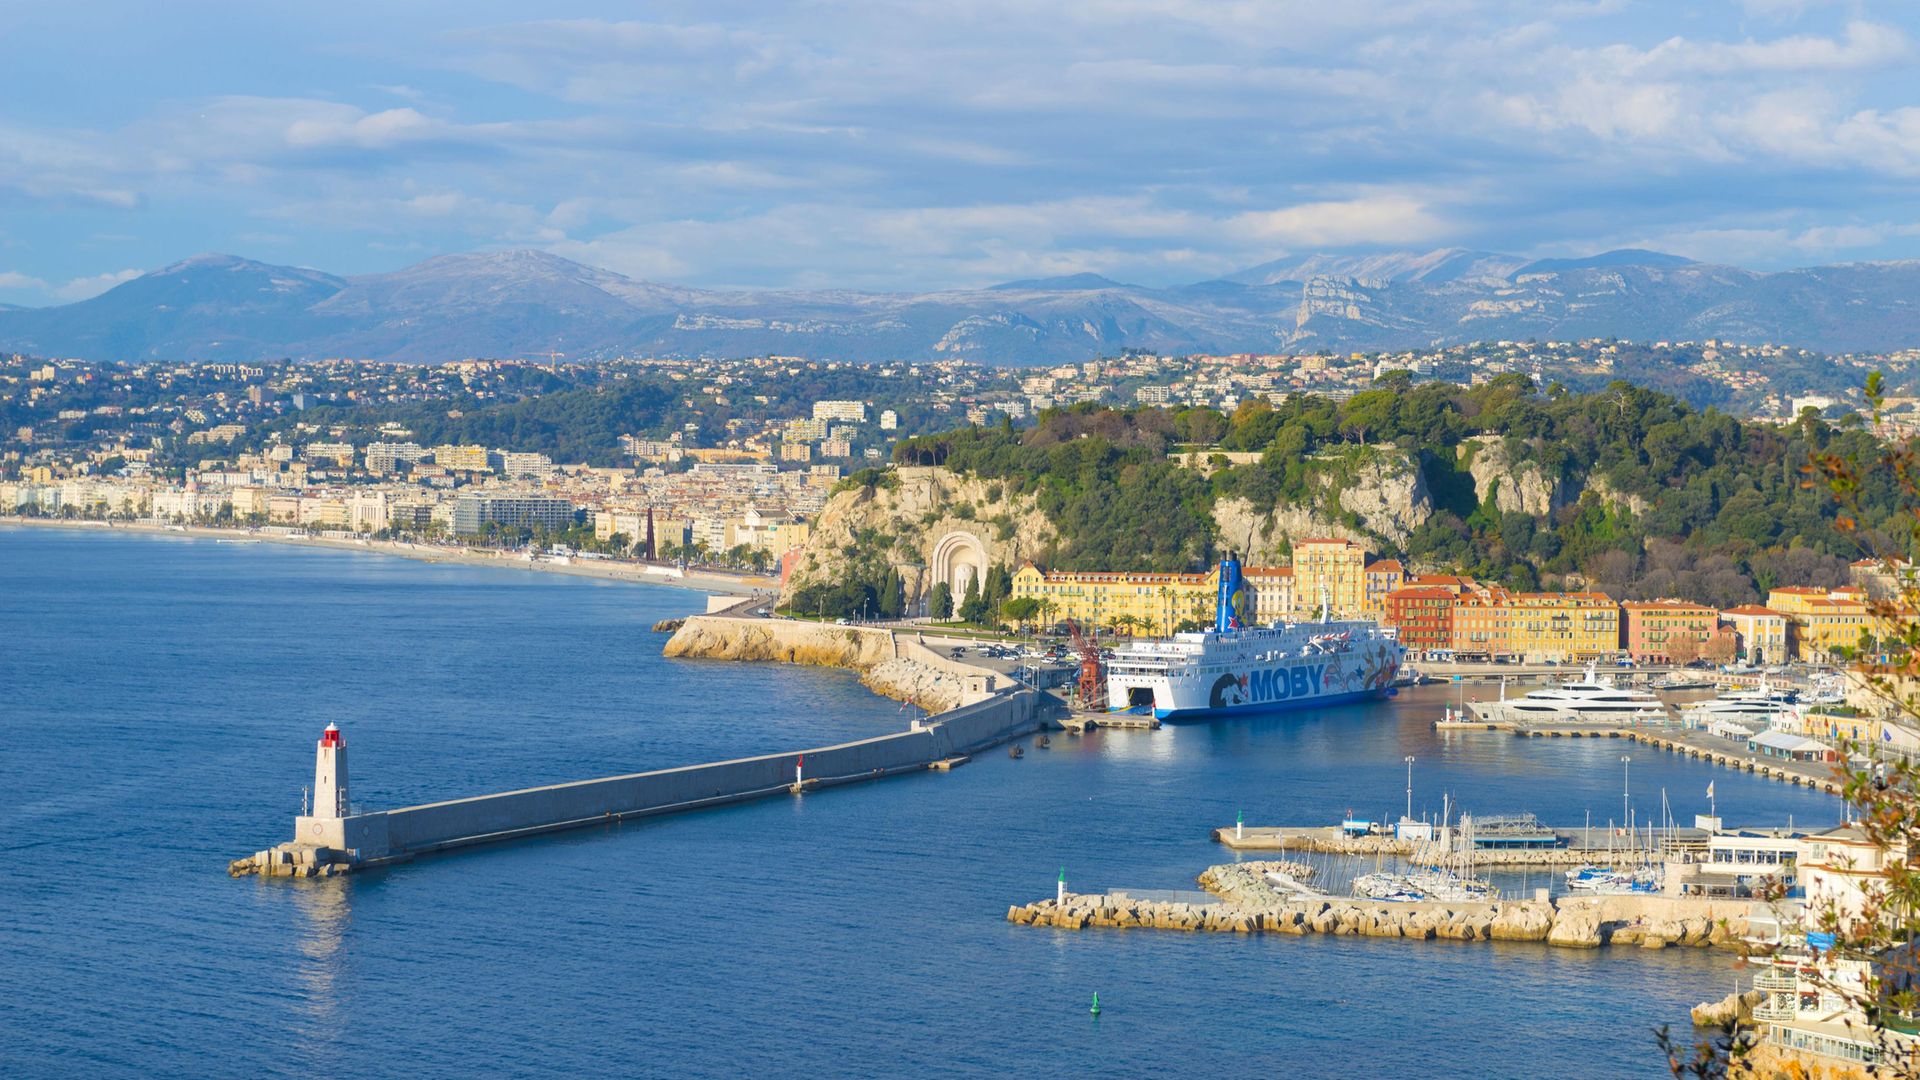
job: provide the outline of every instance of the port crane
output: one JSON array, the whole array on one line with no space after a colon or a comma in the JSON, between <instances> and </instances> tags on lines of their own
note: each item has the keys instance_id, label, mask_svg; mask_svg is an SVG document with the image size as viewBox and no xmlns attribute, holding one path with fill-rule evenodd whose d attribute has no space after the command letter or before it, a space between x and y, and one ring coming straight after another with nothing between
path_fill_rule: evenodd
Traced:
<instances>
[{"instance_id":1,"label":"port crane","mask_svg":"<svg viewBox=\"0 0 1920 1080\"><path fill-rule=\"evenodd\" d=\"M1078 620L1068 620L1067 624L1072 649L1080 657L1080 668L1077 690L1081 709L1098 708L1105 695L1105 673L1097 638L1097 630L1084 633Z\"/></svg>"}]
</instances>

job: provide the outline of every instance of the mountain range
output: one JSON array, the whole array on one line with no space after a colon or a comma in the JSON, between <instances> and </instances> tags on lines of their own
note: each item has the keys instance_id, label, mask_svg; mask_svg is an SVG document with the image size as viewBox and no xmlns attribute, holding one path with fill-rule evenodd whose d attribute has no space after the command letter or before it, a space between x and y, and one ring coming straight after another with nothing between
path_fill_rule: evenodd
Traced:
<instances>
[{"instance_id":1,"label":"mountain range","mask_svg":"<svg viewBox=\"0 0 1920 1080\"><path fill-rule=\"evenodd\" d=\"M426 362L473 357L745 356L775 354L860 361L957 357L1005 365L1076 361L1138 347L1173 354L1408 348L1487 340L1617 337L1636 341L1717 339L1793 345L1833 352L1881 351L1920 346L1920 261L1857 263L1761 273L1642 250L1613 251L1587 258L1539 260L1451 248L1425 252L1295 256L1198 283L1152 289L1085 274L930 293L698 289L643 282L534 250L451 254L387 273L345 277L218 254L196 256L128 281L86 301L45 308L0 308L0 350L102 360L238 361L343 357Z\"/></svg>"}]
</instances>

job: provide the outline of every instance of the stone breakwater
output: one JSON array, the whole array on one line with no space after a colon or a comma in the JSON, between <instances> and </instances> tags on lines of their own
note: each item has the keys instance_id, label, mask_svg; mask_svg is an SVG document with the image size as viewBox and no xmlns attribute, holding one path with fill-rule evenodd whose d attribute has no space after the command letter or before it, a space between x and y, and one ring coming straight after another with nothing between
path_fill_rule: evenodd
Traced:
<instances>
[{"instance_id":1,"label":"stone breakwater","mask_svg":"<svg viewBox=\"0 0 1920 1080\"><path fill-rule=\"evenodd\" d=\"M1302 885L1310 881L1315 873L1313 868L1305 864L1286 861L1266 860L1217 865L1206 870L1198 877L1199 885L1230 903L1257 906L1270 904L1283 898L1267 879L1268 875L1274 875Z\"/></svg>"},{"instance_id":2,"label":"stone breakwater","mask_svg":"<svg viewBox=\"0 0 1920 1080\"><path fill-rule=\"evenodd\" d=\"M771 661L851 670L860 673L863 685L884 696L912 703L935 713L965 705L984 696L969 687L966 672L902 655L892 632L883 629L830 625L802 621L693 615L680 623L662 650L668 658L698 658L743 661Z\"/></svg>"},{"instance_id":3,"label":"stone breakwater","mask_svg":"<svg viewBox=\"0 0 1920 1080\"><path fill-rule=\"evenodd\" d=\"M1247 933L1319 934L1470 941L1537 941L1569 949L1633 944L1644 948L1738 946L1753 906L1747 903L1636 896L1478 902L1394 902L1328 898L1301 899L1267 883L1262 864L1214 866L1199 876L1200 884L1223 899L1213 904L1145 900L1102 894L1066 894L1065 900L1051 899L1009 907L1006 918L1015 924L1072 929L1099 927Z\"/></svg>"}]
</instances>

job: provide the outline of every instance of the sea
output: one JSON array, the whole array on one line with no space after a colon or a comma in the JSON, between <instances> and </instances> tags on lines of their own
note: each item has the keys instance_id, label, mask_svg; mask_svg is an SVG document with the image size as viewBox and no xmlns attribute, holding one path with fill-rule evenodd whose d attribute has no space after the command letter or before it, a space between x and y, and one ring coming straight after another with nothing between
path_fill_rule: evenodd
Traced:
<instances>
[{"instance_id":1,"label":"sea","mask_svg":"<svg viewBox=\"0 0 1920 1080\"><path fill-rule=\"evenodd\" d=\"M1235 858L1208 835L1243 814L1249 824L1331 824L1347 813L1390 818L1405 810L1409 755L1415 814L1532 812L1555 826L1619 817L1623 789L1637 816L1706 812L1709 783L1729 823L1826 825L1843 812L1837 799L1651 750L1608 740L1540 740L1431 730L1455 689L1426 687L1383 703L1142 731L1055 734L1048 749L986 753L964 768L468 850L339 880L229 879L226 863L288 838L325 724L347 733L353 801L368 809L826 743L901 730L915 715L835 670L663 658L655 621L704 609L702 595L677 589L356 553L140 533L0 527L0 1073L8 1076L632 1076L1651 1077L1667 1075L1652 1032L1665 1023L1689 1038L1688 1007L1726 994L1741 975L1732 956L1703 950L1561 949L1540 945L1024 928L1004 921L1008 906L1051 896L1061 872L1072 889L1190 889L1203 867Z\"/></svg>"}]
</instances>

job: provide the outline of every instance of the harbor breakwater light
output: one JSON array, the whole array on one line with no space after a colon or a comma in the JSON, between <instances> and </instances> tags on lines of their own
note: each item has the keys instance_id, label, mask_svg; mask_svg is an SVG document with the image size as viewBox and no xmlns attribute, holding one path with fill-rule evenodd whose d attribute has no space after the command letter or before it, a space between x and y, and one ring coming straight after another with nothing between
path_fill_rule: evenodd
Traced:
<instances>
[{"instance_id":1,"label":"harbor breakwater light","mask_svg":"<svg viewBox=\"0 0 1920 1080\"><path fill-rule=\"evenodd\" d=\"M331 723L317 742L312 805L295 818L293 839L229 863L229 874L298 877L329 876L479 844L813 790L935 768L1047 727L1057 703L1030 689L1003 690L912 725L906 731L835 745L537 787L368 813L353 813L349 798L345 735Z\"/></svg>"}]
</instances>

